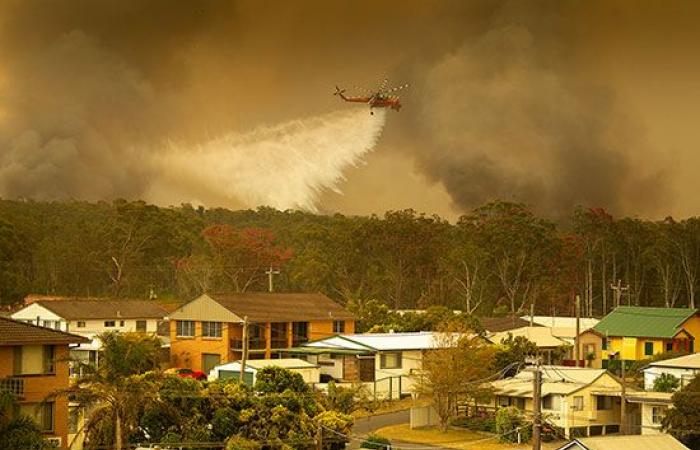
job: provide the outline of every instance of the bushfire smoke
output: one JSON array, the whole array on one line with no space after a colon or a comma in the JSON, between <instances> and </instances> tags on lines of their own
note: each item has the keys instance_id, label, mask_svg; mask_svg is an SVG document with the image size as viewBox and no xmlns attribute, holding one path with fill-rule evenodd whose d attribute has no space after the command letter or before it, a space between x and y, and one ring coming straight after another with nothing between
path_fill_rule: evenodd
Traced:
<instances>
[{"instance_id":1,"label":"bushfire smoke","mask_svg":"<svg viewBox=\"0 0 700 450\"><path fill-rule=\"evenodd\" d=\"M693 171L700 132L694 122L700 102L700 67L691 56L697 37L698 4L677 0L666 2L613 0L501 1L484 0L427 2L423 0L331 2L308 0L298 2L123 0L55 2L7 0L0 7L0 197L107 199L118 197L139 198L166 204L195 201L211 206L272 206L368 213L368 197L384 196L373 204L402 207L439 200L456 215L494 197L527 202L541 211L560 216L577 204L608 207L615 212L647 215L696 213L700 201L692 193L700 182ZM332 93L334 85L374 87L387 74L393 82L413 84L402 93L403 111L389 114L385 133L373 153L396 164L373 165L368 154L380 133L383 116L371 118L364 107L343 104L343 113ZM368 178L385 181L382 190L365 186ZM327 193L335 190L353 193L341 201ZM397 167L413 169L410 177L395 173ZM350 169L367 156L370 163Z\"/></svg>"}]
</instances>

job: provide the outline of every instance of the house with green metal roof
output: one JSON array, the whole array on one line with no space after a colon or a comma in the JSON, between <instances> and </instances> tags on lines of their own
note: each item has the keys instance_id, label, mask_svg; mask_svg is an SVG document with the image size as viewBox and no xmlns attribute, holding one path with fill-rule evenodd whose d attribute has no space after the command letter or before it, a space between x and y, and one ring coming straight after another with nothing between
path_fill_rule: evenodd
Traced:
<instances>
[{"instance_id":1,"label":"house with green metal roof","mask_svg":"<svg viewBox=\"0 0 700 450\"><path fill-rule=\"evenodd\" d=\"M581 334L580 340L588 340L593 336L598 336L601 344L598 356L604 368L608 366L610 360L617 359L632 361L647 359L657 354L672 351L678 351L692 353L696 351L695 339L700 336L700 315L696 309L684 308L637 307L627 306L620 306L607 315L594 327Z\"/></svg>"}]
</instances>

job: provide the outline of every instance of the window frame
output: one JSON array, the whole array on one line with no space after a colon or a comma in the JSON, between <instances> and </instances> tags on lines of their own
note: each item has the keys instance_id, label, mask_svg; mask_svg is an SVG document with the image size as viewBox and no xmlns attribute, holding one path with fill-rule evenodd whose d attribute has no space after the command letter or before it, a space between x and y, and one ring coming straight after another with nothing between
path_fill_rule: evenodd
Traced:
<instances>
[{"instance_id":1,"label":"window frame","mask_svg":"<svg viewBox=\"0 0 700 450\"><path fill-rule=\"evenodd\" d=\"M652 407L651 416L651 420L652 424L657 425L661 425L668 409L665 406L657 405Z\"/></svg>"},{"instance_id":2,"label":"window frame","mask_svg":"<svg viewBox=\"0 0 700 450\"><path fill-rule=\"evenodd\" d=\"M390 370L397 369L402 369L403 356L402 354L403 352L398 351L396 352L384 352L380 354L380 369L386 369ZM386 357L390 355L396 355L396 365L388 366Z\"/></svg>"},{"instance_id":3,"label":"window frame","mask_svg":"<svg viewBox=\"0 0 700 450\"><path fill-rule=\"evenodd\" d=\"M345 333L345 331L346 325L345 320L334 320L333 323L333 332L336 333Z\"/></svg>"},{"instance_id":4,"label":"window frame","mask_svg":"<svg viewBox=\"0 0 700 450\"><path fill-rule=\"evenodd\" d=\"M147 322L147 320L136 320L135 323L135 328L136 332L143 332L143 333L147 332L148 327Z\"/></svg>"},{"instance_id":5,"label":"window frame","mask_svg":"<svg viewBox=\"0 0 700 450\"><path fill-rule=\"evenodd\" d=\"M613 409L613 401L612 397L602 396L596 396L596 410L599 411L609 411Z\"/></svg>"},{"instance_id":6,"label":"window frame","mask_svg":"<svg viewBox=\"0 0 700 450\"><path fill-rule=\"evenodd\" d=\"M176 320L176 337L181 338L195 338L195 321L189 320ZM182 331L191 331L191 334L183 334ZM187 327L184 325L187 324Z\"/></svg>"},{"instance_id":7,"label":"window frame","mask_svg":"<svg viewBox=\"0 0 700 450\"><path fill-rule=\"evenodd\" d=\"M212 321L201 321L202 329L202 338L213 338L218 339L223 337L223 326L222 322Z\"/></svg>"},{"instance_id":8,"label":"window frame","mask_svg":"<svg viewBox=\"0 0 700 450\"><path fill-rule=\"evenodd\" d=\"M653 356L654 354L654 342L652 341L645 341L644 344L644 355L647 356ZM650 351L648 350L650 347Z\"/></svg>"},{"instance_id":9,"label":"window frame","mask_svg":"<svg viewBox=\"0 0 700 450\"><path fill-rule=\"evenodd\" d=\"M583 411L584 409L584 397L582 396L574 396L572 400L572 410L575 411Z\"/></svg>"},{"instance_id":10,"label":"window frame","mask_svg":"<svg viewBox=\"0 0 700 450\"><path fill-rule=\"evenodd\" d=\"M78 328L85 328L86 326L86 322L84 321L77 321L76 326Z\"/></svg>"},{"instance_id":11,"label":"window frame","mask_svg":"<svg viewBox=\"0 0 700 450\"><path fill-rule=\"evenodd\" d=\"M116 327L116 321L114 320L105 320L104 323L104 327L107 328L112 328Z\"/></svg>"},{"instance_id":12,"label":"window frame","mask_svg":"<svg viewBox=\"0 0 700 450\"><path fill-rule=\"evenodd\" d=\"M42 366L43 374L56 374L55 349L55 345L44 345L42 352Z\"/></svg>"}]
</instances>

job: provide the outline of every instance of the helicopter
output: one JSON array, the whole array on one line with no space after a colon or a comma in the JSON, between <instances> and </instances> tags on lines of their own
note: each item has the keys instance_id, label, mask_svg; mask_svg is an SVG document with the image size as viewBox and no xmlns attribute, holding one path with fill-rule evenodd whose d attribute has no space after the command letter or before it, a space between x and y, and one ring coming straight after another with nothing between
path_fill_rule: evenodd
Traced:
<instances>
[{"instance_id":1,"label":"helicopter","mask_svg":"<svg viewBox=\"0 0 700 450\"><path fill-rule=\"evenodd\" d=\"M370 114L374 115L373 108L390 108L398 112L402 106L398 96L391 94L402 89L409 87L409 84L405 84L391 88L387 88L389 80L385 78L380 84L377 90L366 90L366 95L354 96L345 96L346 89L342 89L337 86L334 95L336 95L346 102L367 103L370 108Z\"/></svg>"}]
</instances>

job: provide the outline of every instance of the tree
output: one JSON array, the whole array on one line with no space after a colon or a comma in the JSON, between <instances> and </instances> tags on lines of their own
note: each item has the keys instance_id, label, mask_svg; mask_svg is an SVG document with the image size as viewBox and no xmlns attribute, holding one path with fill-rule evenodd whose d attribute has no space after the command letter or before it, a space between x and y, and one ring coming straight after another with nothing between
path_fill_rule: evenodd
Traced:
<instances>
[{"instance_id":1,"label":"tree","mask_svg":"<svg viewBox=\"0 0 700 450\"><path fill-rule=\"evenodd\" d=\"M209 226L201 233L209 246L214 266L223 279L228 283L228 287L236 292L244 292L250 288L264 276L264 270L273 267L279 268L292 257L292 249L276 245L275 240L275 235L269 230L254 227L239 229L226 224Z\"/></svg>"},{"instance_id":2,"label":"tree","mask_svg":"<svg viewBox=\"0 0 700 450\"><path fill-rule=\"evenodd\" d=\"M673 408L669 408L663 421L662 426L664 430L672 434L690 448L700 448L700 376L696 376L692 381L682 389L674 393L672 397Z\"/></svg>"},{"instance_id":3,"label":"tree","mask_svg":"<svg viewBox=\"0 0 700 450\"><path fill-rule=\"evenodd\" d=\"M518 435L520 435L520 440L528 442L532 435L532 426L523 415L522 411L515 407L507 407L503 408L499 408L496 414L495 420L496 426L496 432L499 436L500 442L519 442Z\"/></svg>"},{"instance_id":4,"label":"tree","mask_svg":"<svg viewBox=\"0 0 700 450\"><path fill-rule=\"evenodd\" d=\"M653 390L657 392L673 392L677 390L680 385L680 380L672 374L663 373L654 380L653 386Z\"/></svg>"},{"instance_id":5,"label":"tree","mask_svg":"<svg viewBox=\"0 0 700 450\"><path fill-rule=\"evenodd\" d=\"M510 333L501 342L497 344L493 360L493 369L496 371L502 371L508 369L507 374L517 373L517 366L525 364L527 358L536 356L538 353L538 349L535 343L522 336L513 337Z\"/></svg>"},{"instance_id":6,"label":"tree","mask_svg":"<svg viewBox=\"0 0 700 450\"><path fill-rule=\"evenodd\" d=\"M433 405L438 415L441 429L446 430L456 411L456 404L457 400L473 401L488 398L491 391L482 384L493 374L490 369L493 363L493 348L480 337L472 333L447 331L440 333L434 348L425 354L423 361L423 372L420 376L419 382L420 390L432 396Z\"/></svg>"},{"instance_id":7,"label":"tree","mask_svg":"<svg viewBox=\"0 0 700 450\"><path fill-rule=\"evenodd\" d=\"M27 292L28 284L23 272L28 266L27 256L23 249L23 245L13 226L4 220L0 220L0 305L11 305L19 302L23 299Z\"/></svg>"},{"instance_id":8,"label":"tree","mask_svg":"<svg viewBox=\"0 0 700 450\"><path fill-rule=\"evenodd\" d=\"M15 396L9 392L0 391L0 448L4 450L44 450L49 448L48 444L45 440L42 432L33 419L27 416L20 415L18 406Z\"/></svg>"},{"instance_id":9,"label":"tree","mask_svg":"<svg viewBox=\"0 0 700 450\"><path fill-rule=\"evenodd\" d=\"M97 336L103 343L98 367L87 365L83 367L82 373L71 387L51 393L50 397L67 396L82 405L87 412L85 425L86 441L85 447L89 449L111 446L116 450L122 450L130 435L139 423L139 411L151 403L157 380L157 375L147 373L158 367L160 347L157 338L140 334L109 332Z\"/></svg>"}]
</instances>

